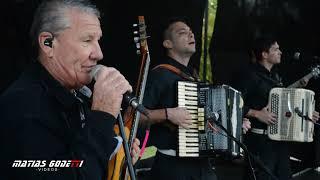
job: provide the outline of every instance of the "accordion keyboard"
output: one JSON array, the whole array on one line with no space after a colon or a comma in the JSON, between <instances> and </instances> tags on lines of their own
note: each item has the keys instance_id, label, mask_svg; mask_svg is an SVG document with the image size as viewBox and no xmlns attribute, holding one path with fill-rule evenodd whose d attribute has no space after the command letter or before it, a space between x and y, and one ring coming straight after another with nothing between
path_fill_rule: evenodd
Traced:
<instances>
[{"instance_id":1,"label":"accordion keyboard","mask_svg":"<svg viewBox=\"0 0 320 180\"><path fill-rule=\"evenodd\" d=\"M199 135L198 131L199 129L204 128L202 122L199 122L198 119L199 118L204 120L203 116L203 112L199 111L198 110L198 104L197 85L193 83L185 82L179 82L178 87L178 106L181 107L185 107L192 117L192 124L189 129L185 129L181 127L179 127L178 131L179 145L178 143L179 149L179 156L182 157L198 157L199 155Z\"/></svg>"}]
</instances>

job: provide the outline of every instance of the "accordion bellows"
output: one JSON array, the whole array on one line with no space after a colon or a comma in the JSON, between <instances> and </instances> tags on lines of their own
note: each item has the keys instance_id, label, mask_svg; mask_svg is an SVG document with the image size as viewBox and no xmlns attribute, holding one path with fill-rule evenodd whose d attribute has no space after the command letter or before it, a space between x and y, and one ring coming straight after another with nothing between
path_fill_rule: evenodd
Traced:
<instances>
[{"instance_id":1,"label":"accordion bellows","mask_svg":"<svg viewBox=\"0 0 320 180\"><path fill-rule=\"evenodd\" d=\"M182 81L178 81L178 107L184 107L189 111L192 116L193 124L189 129L185 129L179 126L178 133L178 157L198 157L213 156L220 153L235 156L240 155L240 148L234 141L227 137L227 134L221 130L215 132L216 124L218 123L224 127L230 134L240 141L242 133L242 113L243 101L240 92L227 85L215 86L201 83Z\"/></svg>"}]
</instances>

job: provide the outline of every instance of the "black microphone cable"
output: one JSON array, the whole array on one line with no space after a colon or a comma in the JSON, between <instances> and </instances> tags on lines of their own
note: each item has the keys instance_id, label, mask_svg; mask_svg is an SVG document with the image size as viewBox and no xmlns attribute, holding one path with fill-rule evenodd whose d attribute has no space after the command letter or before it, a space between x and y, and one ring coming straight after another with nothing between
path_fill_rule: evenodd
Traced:
<instances>
[{"instance_id":1,"label":"black microphone cable","mask_svg":"<svg viewBox=\"0 0 320 180\"><path fill-rule=\"evenodd\" d=\"M309 116L305 115L303 115L302 110L301 112L297 106L295 109L295 111L299 117L301 117L305 119L306 120L310 121L316 125L320 126L320 124L316 122L313 121Z\"/></svg>"},{"instance_id":2,"label":"black microphone cable","mask_svg":"<svg viewBox=\"0 0 320 180\"><path fill-rule=\"evenodd\" d=\"M213 122L221 129L226 133L225 135L220 132L217 132L224 136L229 138L238 144L247 154L249 164L251 172L253 176L254 180L256 180L256 178L253 166L252 167L252 162L251 158L256 162L259 167L268 174L269 174L270 177L275 180L280 180L266 167L265 167L264 163L247 149L246 145L242 143L231 134L229 132L219 121L215 120Z\"/></svg>"}]
</instances>

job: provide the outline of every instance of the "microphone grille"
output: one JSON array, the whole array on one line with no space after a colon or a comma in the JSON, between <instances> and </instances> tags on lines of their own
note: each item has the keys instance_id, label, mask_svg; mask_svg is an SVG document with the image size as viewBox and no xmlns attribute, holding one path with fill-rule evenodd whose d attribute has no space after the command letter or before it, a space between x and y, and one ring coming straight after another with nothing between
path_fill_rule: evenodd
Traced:
<instances>
[{"instance_id":1,"label":"microphone grille","mask_svg":"<svg viewBox=\"0 0 320 180\"><path fill-rule=\"evenodd\" d=\"M94 67L93 68L90 73L90 77L94 79L95 81L97 77L97 75L99 71L99 70L104 66L99 64Z\"/></svg>"},{"instance_id":2,"label":"microphone grille","mask_svg":"<svg viewBox=\"0 0 320 180\"><path fill-rule=\"evenodd\" d=\"M300 58L300 52L295 52L293 57L295 60L299 60Z\"/></svg>"},{"instance_id":3,"label":"microphone grille","mask_svg":"<svg viewBox=\"0 0 320 180\"><path fill-rule=\"evenodd\" d=\"M218 120L220 116L218 112L212 112L213 119L216 121Z\"/></svg>"}]
</instances>

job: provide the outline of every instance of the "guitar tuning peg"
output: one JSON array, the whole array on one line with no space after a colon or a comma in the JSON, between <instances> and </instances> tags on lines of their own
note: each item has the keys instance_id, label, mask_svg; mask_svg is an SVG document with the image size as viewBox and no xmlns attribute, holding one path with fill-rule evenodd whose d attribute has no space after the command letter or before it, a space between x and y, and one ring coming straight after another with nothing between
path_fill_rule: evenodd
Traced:
<instances>
[{"instance_id":1,"label":"guitar tuning peg","mask_svg":"<svg viewBox=\"0 0 320 180\"><path fill-rule=\"evenodd\" d=\"M138 50L137 49L136 54L140 55L142 53L140 52L142 51Z\"/></svg>"},{"instance_id":2,"label":"guitar tuning peg","mask_svg":"<svg viewBox=\"0 0 320 180\"><path fill-rule=\"evenodd\" d=\"M140 40L147 40L145 39L152 37L150 36L146 36L144 35L140 37Z\"/></svg>"},{"instance_id":3,"label":"guitar tuning peg","mask_svg":"<svg viewBox=\"0 0 320 180\"><path fill-rule=\"evenodd\" d=\"M140 49L140 44L138 43L136 43L136 48L139 49Z\"/></svg>"},{"instance_id":4,"label":"guitar tuning peg","mask_svg":"<svg viewBox=\"0 0 320 180\"><path fill-rule=\"evenodd\" d=\"M137 27L139 25L137 24L133 24L133 27Z\"/></svg>"},{"instance_id":5,"label":"guitar tuning peg","mask_svg":"<svg viewBox=\"0 0 320 180\"><path fill-rule=\"evenodd\" d=\"M137 43L139 42L140 38L138 37L134 37L134 42Z\"/></svg>"}]
</instances>

